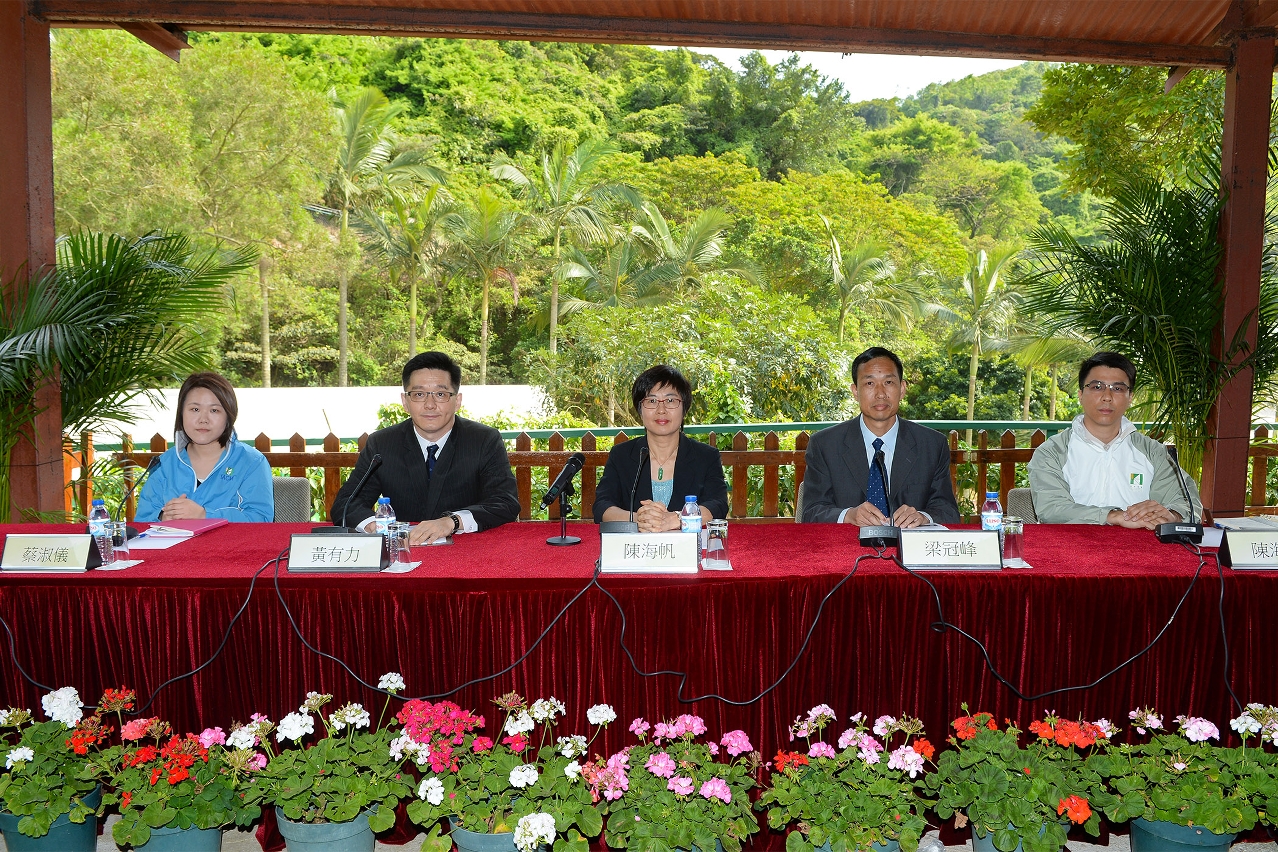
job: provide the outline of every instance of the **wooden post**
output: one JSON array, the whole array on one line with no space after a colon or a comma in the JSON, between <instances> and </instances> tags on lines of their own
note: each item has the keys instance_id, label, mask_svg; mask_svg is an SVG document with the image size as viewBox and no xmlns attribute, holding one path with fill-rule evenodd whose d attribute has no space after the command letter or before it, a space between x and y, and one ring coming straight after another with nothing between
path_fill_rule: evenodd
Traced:
<instances>
[{"instance_id":1,"label":"wooden post","mask_svg":"<svg viewBox=\"0 0 1278 852\"><path fill-rule=\"evenodd\" d=\"M731 486L731 517L744 518L749 516L748 499L748 463L737 463L732 466ZM749 446L748 437L744 432L738 431L733 437L732 450L742 452L748 450ZM676 495L674 499L678 500L680 496Z\"/></svg>"},{"instance_id":2,"label":"wooden post","mask_svg":"<svg viewBox=\"0 0 1278 852\"><path fill-rule=\"evenodd\" d=\"M83 470L80 454L72 441L67 435L63 437L63 478L66 485L64 492L64 508L67 518L71 518L74 510L74 498L80 489L75 488L75 476L77 469ZM82 479L79 486L84 484Z\"/></svg>"},{"instance_id":3,"label":"wooden post","mask_svg":"<svg viewBox=\"0 0 1278 852\"><path fill-rule=\"evenodd\" d=\"M1218 271L1224 303L1221 325L1213 336L1213 354L1237 362L1245 355L1226 351L1239 331L1250 349L1255 347L1263 246L1272 82L1275 52L1273 34L1244 33L1233 44L1234 61L1226 73L1222 159L1222 191L1227 195L1220 225L1220 239L1223 250ZM1207 510L1215 517L1243 515L1247 496L1247 468L1250 443L1253 371L1244 368L1223 387L1208 416L1201 494Z\"/></svg>"},{"instance_id":4,"label":"wooden post","mask_svg":"<svg viewBox=\"0 0 1278 852\"><path fill-rule=\"evenodd\" d=\"M580 497L581 501L581 514L583 519L592 517L593 505L595 498L597 482L597 467L588 462L583 468L581 479ZM596 450L597 446L596 438L591 432L587 432L582 438L582 450L590 459L590 454Z\"/></svg>"},{"instance_id":5,"label":"wooden post","mask_svg":"<svg viewBox=\"0 0 1278 852\"><path fill-rule=\"evenodd\" d=\"M560 432L554 431L551 436L548 443L548 447L551 452L564 452L564 440ZM547 486L552 483L562 470L564 465L560 464L550 464L547 470ZM559 500L548 507L548 520L559 520L561 515Z\"/></svg>"},{"instance_id":6,"label":"wooden post","mask_svg":"<svg viewBox=\"0 0 1278 852\"><path fill-rule=\"evenodd\" d=\"M999 484L1000 500L1002 505L1006 508L1008 500L1008 494L1015 483L1015 462L1008 461L1000 463ZM1016 445L1015 433L1010 430L1005 430L1001 437L1000 447L1004 449L1015 449Z\"/></svg>"},{"instance_id":7,"label":"wooden post","mask_svg":"<svg viewBox=\"0 0 1278 852\"><path fill-rule=\"evenodd\" d=\"M531 468L525 465L517 466L515 471L520 509L520 520L531 520ZM525 432L521 432L516 438L516 451L530 451L532 446L531 437Z\"/></svg>"},{"instance_id":8,"label":"wooden post","mask_svg":"<svg viewBox=\"0 0 1278 852\"><path fill-rule=\"evenodd\" d=\"M342 468L335 466L328 466L323 468L324 497L324 516L329 517L334 501L341 485L341 476ZM340 452L340 441L336 435L331 432L324 439L323 448L324 452ZM356 519L348 519L349 522ZM336 520L340 522L340 518Z\"/></svg>"},{"instance_id":9,"label":"wooden post","mask_svg":"<svg viewBox=\"0 0 1278 852\"><path fill-rule=\"evenodd\" d=\"M1267 502L1267 478L1268 456L1260 453L1252 457L1252 462L1250 496L1250 505L1264 507ZM1263 445L1267 443L1268 431L1264 425L1257 427L1254 434L1254 443Z\"/></svg>"},{"instance_id":10,"label":"wooden post","mask_svg":"<svg viewBox=\"0 0 1278 852\"><path fill-rule=\"evenodd\" d=\"M49 25L33 15L29 1L0 2L0 91L4 92L5 114L0 124L0 297L10 306L24 298L29 279L53 267L55 250ZM0 506L0 516L19 521L23 510L58 512L64 508L63 445L60 385L56 370L35 389L36 418L24 426L10 459L10 506Z\"/></svg>"},{"instance_id":11,"label":"wooden post","mask_svg":"<svg viewBox=\"0 0 1278 852\"><path fill-rule=\"evenodd\" d=\"M295 432L289 441L289 451L295 453L301 453L306 452L306 447L305 440L300 434ZM289 477L306 477L306 467L291 467L289 470Z\"/></svg>"},{"instance_id":12,"label":"wooden post","mask_svg":"<svg viewBox=\"0 0 1278 852\"><path fill-rule=\"evenodd\" d=\"M763 490L763 504L761 515L770 518L777 518L779 507L779 465L770 463L764 465ZM768 431L764 439L764 451L779 451L779 438L775 431Z\"/></svg>"}]
</instances>

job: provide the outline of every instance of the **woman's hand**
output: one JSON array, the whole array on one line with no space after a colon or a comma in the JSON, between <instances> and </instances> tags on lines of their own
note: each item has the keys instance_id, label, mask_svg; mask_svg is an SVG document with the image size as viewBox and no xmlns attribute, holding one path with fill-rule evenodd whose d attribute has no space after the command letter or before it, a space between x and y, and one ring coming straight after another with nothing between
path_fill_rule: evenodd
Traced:
<instances>
[{"instance_id":1,"label":"woman's hand","mask_svg":"<svg viewBox=\"0 0 1278 852\"><path fill-rule=\"evenodd\" d=\"M174 520L203 519L207 517L203 506L187 498L186 493L170 500L163 507L160 517L163 521Z\"/></svg>"},{"instance_id":2,"label":"woman's hand","mask_svg":"<svg viewBox=\"0 0 1278 852\"><path fill-rule=\"evenodd\" d=\"M644 499L636 513L636 519L640 532L653 532L676 531L680 529L680 517L678 513L669 511L663 503Z\"/></svg>"}]
</instances>

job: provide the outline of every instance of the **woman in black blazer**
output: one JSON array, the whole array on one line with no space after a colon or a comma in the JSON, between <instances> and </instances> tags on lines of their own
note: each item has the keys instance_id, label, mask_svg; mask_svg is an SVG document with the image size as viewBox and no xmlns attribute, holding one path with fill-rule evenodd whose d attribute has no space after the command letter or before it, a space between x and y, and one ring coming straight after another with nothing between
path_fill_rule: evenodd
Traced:
<instances>
[{"instance_id":1,"label":"woman in black blazer","mask_svg":"<svg viewBox=\"0 0 1278 852\"><path fill-rule=\"evenodd\" d=\"M641 532L675 531L681 527L679 513L687 496L695 494L704 522L714 518L725 518L727 513L727 487L719 450L682 434L682 426L691 401L691 386L681 373L668 366L659 365L645 371L637 377L632 387L633 406L645 429L644 437L623 442L613 447L596 490L593 515L596 522L630 520L632 509Z\"/></svg>"}]
</instances>

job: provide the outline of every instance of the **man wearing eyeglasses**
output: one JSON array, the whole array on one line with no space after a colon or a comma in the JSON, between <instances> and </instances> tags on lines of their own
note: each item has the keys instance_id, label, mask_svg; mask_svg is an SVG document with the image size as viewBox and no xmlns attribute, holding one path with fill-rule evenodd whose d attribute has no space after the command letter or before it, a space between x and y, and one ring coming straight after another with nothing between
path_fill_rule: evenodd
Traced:
<instances>
[{"instance_id":1,"label":"man wearing eyeglasses","mask_svg":"<svg viewBox=\"0 0 1278 852\"><path fill-rule=\"evenodd\" d=\"M1136 366L1126 357L1116 352L1098 352L1083 362L1079 372L1079 398L1083 411L1069 429L1057 434L1036 449L1028 466L1035 513L1040 523L1091 523L1145 529L1202 515L1194 482L1185 474L1186 485L1195 502L1192 511L1165 446L1142 433L1124 415L1130 405L1136 381Z\"/></svg>"},{"instance_id":2,"label":"man wearing eyeglasses","mask_svg":"<svg viewBox=\"0 0 1278 852\"><path fill-rule=\"evenodd\" d=\"M441 540L452 534L476 532L514 521L520 510L517 488L501 433L491 427L456 416L462 402L459 365L443 352L427 352L416 355L404 366L402 403L410 419L372 434L367 441L352 472L332 503L331 520L340 524L342 517L365 518L357 525L371 532L371 511L380 495L389 498L398 520L415 524L409 538L413 545ZM358 493L354 492L376 454L383 460Z\"/></svg>"}]
</instances>

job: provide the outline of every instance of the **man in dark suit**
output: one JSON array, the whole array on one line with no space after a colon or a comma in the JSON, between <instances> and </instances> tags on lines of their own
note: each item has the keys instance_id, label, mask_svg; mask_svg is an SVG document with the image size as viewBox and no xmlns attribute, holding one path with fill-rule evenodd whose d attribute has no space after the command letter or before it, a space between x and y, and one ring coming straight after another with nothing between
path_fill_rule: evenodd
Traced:
<instances>
[{"instance_id":1,"label":"man in dark suit","mask_svg":"<svg viewBox=\"0 0 1278 852\"><path fill-rule=\"evenodd\" d=\"M456 416L461 405L460 368L449 356L437 351L415 355L404 367L402 403L410 419L372 434L368 439L351 474L334 499L330 520L338 524L343 516L365 519L358 524L372 531L370 514L379 496L388 497L398 520L416 524L410 536L412 544L430 543L456 533L482 531L517 519L520 508L516 485L504 443L496 429ZM382 465L375 470L357 494L354 490L377 454L382 456Z\"/></svg>"},{"instance_id":2,"label":"man in dark suit","mask_svg":"<svg viewBox=\"0 0 1278 852\"><path fill-rule=\"evenodd\" d=\"M904 387L902 365L898 356L883 347L871 347L853 361L854 390L862 412L858 417L814 434L805 453L804 504L802 522L852 523L861 526L888 524L889 506L894 524L907 528L929 523L958 523L960 518L949 472L950 451L943 435L897 416ZM872 460L882 451L888 482Z\"/></svg>"}]
</instances>

